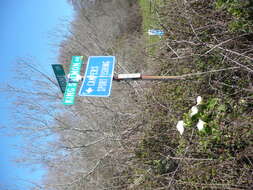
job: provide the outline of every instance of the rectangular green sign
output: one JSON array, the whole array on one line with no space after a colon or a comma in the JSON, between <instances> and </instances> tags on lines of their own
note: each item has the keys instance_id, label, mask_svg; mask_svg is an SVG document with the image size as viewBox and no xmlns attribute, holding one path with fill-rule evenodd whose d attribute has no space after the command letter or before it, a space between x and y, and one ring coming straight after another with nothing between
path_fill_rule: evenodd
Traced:
<instances>
[{"instance_id":1,"label":"rectangular green sign","mask_svg":"<svg viewBox=\"0 0 253 190\"><path fill-rule=\"evenodd\" d=\"M65 105L73 105L74 103L76 92L78 85L78 83L68 83L64 94L63 103Z\"/></svg>"},{"instance_id":2,"label":"rectangular green sign","mask_svg":"<svg viewBox=\"0 0 253 190\"><path fill-rule=\"evenodd\" d=\"M63 104L66 105L73 105L74 103L76 92L78 85L78 83L77 76L80 75L80 71L82 66L83 60L83 56L74 56L73 55L72 60L70 67L69 80L70 81L72 82L68 82L66 87L63 100Z\"/></svg>"},{"instance_id":3,"label":"rectangular green sign","mask_svg":"<svg viewBox=\"0 0 253 190\"><path fill-rule=\"evenodd\" d=\"M79 74L80 76L80 72L82 65L83 56L74 56L73 55L72 60L70 67L69 78L72 81L76 81L77 83L76 79Z\"/></svg>"},{"instance_id":4,"label":"rectangular green sign","mask_svg":"<svg viewBox=\"0 0 253 190\"><path fill-rule=\"evenodd\" d=\"M67 84L66 79L65 73L62 65L60 64L52 64L52 67L58 83L62 93L64 94L66 87Z\"/></svg>"}]
</instances>

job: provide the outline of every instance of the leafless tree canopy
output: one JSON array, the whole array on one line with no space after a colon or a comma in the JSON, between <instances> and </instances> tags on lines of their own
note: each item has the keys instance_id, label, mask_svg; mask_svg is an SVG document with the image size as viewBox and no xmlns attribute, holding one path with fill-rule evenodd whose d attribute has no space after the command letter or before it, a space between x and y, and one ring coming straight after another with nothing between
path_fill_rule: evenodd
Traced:
<instances>
[{"instance_id":1,"label":"leafless tree canopy","mask_svg":"<svg viewBox=\"0 0 253 190\"><path fill-rule=\"evenodd\" d=\"M37 185L35 189L45 188L49 190L76 189L102 189L110 186L109 180L114 178L114 174L121 171L122 167L117 158L124 157L131 157L131 153L121 144L122 136L128 133L126 126L139 115L139 107L135 104L136 100L132 98L133 94L141 96L142 91L136 90L132 87L140 84L114 84L112 97L107 99L93 98L76 98L75 106L65 108L61 103L62 96L53 77L43 71L33 62L32 58L23 58L17 61L20 67L17 71L20 80L24 81L27 86L33 86L32 90L24 86L20 89L14 85L8 86L9 93L16 96L16 115L18 122L17 127L18 131L27 137L27 144L23 146L25 153L24 158L18 158L17 162L27 163L42 164L48 172L41 185ZM132 48L139 43L139 49L136 56L141 53L142 42L139 38L138 32L141 26L141 18L139 14L138 7L135 0L130 1L120 0L91 1L71 0L70 2L75 10L75 19L69 23L69 30L67 34L59 45L59 62L68 70L72 56L79 55L87 57L91 55L116 55L118 64L115 72L134 72L136 61L132 55L137 53ZM61 35L60 29L54 35Z\"/></svg>"}]
</instances>

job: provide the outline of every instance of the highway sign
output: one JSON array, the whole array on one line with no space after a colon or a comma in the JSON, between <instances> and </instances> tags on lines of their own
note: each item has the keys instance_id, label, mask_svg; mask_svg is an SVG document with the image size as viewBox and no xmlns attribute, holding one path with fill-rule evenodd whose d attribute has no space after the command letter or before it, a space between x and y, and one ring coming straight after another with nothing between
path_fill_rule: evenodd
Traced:
<instances>
[{"instance_id":1,"label":"highway sign","mask_svg":"<svg viewBox=\"0 0 253 190\"><path fill-rule=\"evenodd\" d=\"M103 97L107 97L110 95L114 71L115 61L115 56L90 56L87 64L84 78L83 83L79 92L80 97L81 96L88 96Z\"/></svg>"},{"instance_id":2,"label":"highway sign","mask_svg":"<svg viewBox=\"0 0 253 190\"><path fill-rule=\"evenodd\" d=\"M66 87L67 83L66 82L66 78L64 70L62 65L60 64L52 64L52 67L58 83L62 93L64 94Z\"/></svg>"},{"instance_id":3,"label":"highway sign","mask_svg":"<svg viewBox=\"0 0 253 190\"><path fill-rule=\"evenodd\" d=\"M148 32L149 35L155 35L160 36L164 35L164 31L161 30L149 29Z\"/></svg>"},{"instance_id":4,"label":"highway sign","mask_svg":"<svg viewBox=\"0 0 253 190\"><path fill-rule=\"evenodd\" d=\"M70 79L68 83L67 84L64 95L63 102L64 105L70 105L74 104L74 103L76 92L78 85L79 78L81 66L82 66L83 58L82 56L73 56L70 68L69 79Z\"/></svg>"}]
</instances>

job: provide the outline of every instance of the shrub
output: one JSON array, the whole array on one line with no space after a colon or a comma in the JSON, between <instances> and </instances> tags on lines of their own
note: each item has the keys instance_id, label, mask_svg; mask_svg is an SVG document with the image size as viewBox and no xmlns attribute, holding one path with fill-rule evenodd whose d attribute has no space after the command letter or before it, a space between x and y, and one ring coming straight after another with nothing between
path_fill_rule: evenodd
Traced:
<instances>
[{"instance_id":1,"label":"shrub","mask_svg":"<svg viewBox=\"0 0 253 190\"><path fill-rule=\"evenodd\" d=\"M229 24L229 26L232 31L236 31L251 32L253 31L252 29L253 19L253 1L249 0L217 0L216 2L216 6L219 10L220 9L227 11L230 15L232 15L234 20Z\"/></svg>"}]
</instances>

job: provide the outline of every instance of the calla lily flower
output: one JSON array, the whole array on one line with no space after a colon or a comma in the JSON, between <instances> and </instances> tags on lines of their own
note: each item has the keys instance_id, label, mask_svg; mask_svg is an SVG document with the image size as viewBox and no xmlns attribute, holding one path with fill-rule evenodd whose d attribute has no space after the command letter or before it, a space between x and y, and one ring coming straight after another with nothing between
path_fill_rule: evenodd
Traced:
<instances>
[{"instance_id":1,"label":"calla lily flower","mask_svg":"<svg viewBox=\"0 0 253 190\"><path fill-rule=\"evenodd\" d=\"M202 97L200 96L198 96L196 100L197 101L197 105L200 105L202 102Z\"/></svg>"},{"instance_id":2,"label":"calla lily flower","mask_svg":"<svg viewBox=\"0 0 253 190\"><path fill-rule=\"evenodd\" d=\"M204 124L206 123L202 120L200 118L197 124L197 127L199 131L203 130L204 128Z\"/></svg>"},{"instance_id":3,"label":"calla lily flower","mask_svg":"<svg viewBox=\"0 0 253 190\"><path fill-rule=\"evenodd\" d=\"M198 113L198 109L197 106L193 106L191 109L190 117L191 115L191 117Z\"/></svg>"},{"instance_id":4,"label":"calla lily flower","mask_svg":"<svg viewBox=\"0 0 253 190\"><path fill-rule=\"evenodd\" d=\"M180 135L182 135L184 131L184 122L185 121L182 120L178 121L178 122L176 126L177 130L179 131Z\"/></svg>"}]
</instances>

